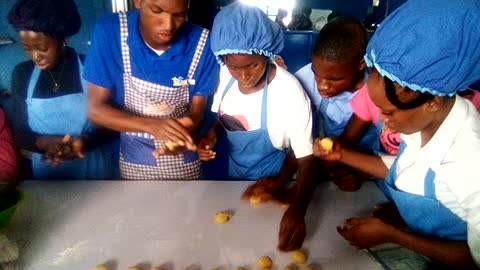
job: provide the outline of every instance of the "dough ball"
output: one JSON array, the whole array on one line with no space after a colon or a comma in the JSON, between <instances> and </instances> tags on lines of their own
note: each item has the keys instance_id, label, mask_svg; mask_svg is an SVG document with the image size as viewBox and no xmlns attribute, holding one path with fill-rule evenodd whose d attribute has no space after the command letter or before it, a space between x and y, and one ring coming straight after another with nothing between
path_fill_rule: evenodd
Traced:
<instances>
[{"instance_id":1,"label":"dough ball","mask_svg":"<svg viewBox=\"0 0 480 270\"><path fill-rule=\"evenodd\" d=\"M307 260L308 257L307 256L305 253L299 250L295 250L297 251L292 252L292 260L296 263L300 264L304 264Z\"/></svg>"},{"instance_id":2,"label":"dough ball","mask_svg":"<svg viewBox=\"0 0 480 270\"><path fill-rule=\"evenodd\" d=\"M159 267L153 267L149 270L165 270L163 268Z\"/></svg>"},{"instance_id":3,"label":"dough ball","mask_svg":"<svg viewBox=\"0 0 480 270\"><path fill-rule=\"evenodd\" d=\"M231 219L232 215L232 214L226 211L219 211L221 212L217 212L214 217L215 223L220 224L224 224L228 222Z\"/></svg>"},{"instance_id":4,"label":"dough ball","mask_svg":"<svg viewBox=\"0 0 480 270\"><path fill-rule=\"evenodd\" d=\"M169 141L165 143L165 145L170 151L174 151L179 145L180 147L180 144L176 142L172 141Z\"/></svg>"},{"instance_id":5,"label":"dough ball","mask_svg":"<svg viewBox=\"0 0 480 270\"><path fill-rule=\"evenodd\" d=\"M257 205L261 203L261 198L258 196L253 196L253 194L250 198L250 204L255 205Z\"/></svg>"},{"instance_id":6,"label":"dough ball","mask_svg":"<svg viewBox=\"0 0 480 270\"><path fill-rule=\"evenodd\" d=\"M331 138L324 138L322 139L321 139L319 143L322 148L326 151L332 151L334 142L333 141Z\"/></svg>"},{"instance_id":7,"label":"dough ball","mask_svg":"<svg viewBox=\"0 0 480 270\"><path fill-rule=\"evenodd\" d=\"M94 270L108 270L110 269L106 266L102 264L103 265L98 265L91 269Z\"/></svg>"},{"instance_id":8,"label":"dough ball","mask_svg":"<svg viewBox=\"0 0 480 270\"><path fill-rule=\"evenodd\" d=\"M128 270L145 270L143 268L136 266L134 267L129 267Z\"/></svg>"},{"instance_id":9,"label":"dough ball","mask_svg":"<svg viewBox=\"0 0 480 270\"><path fill-rule=\"evenodd\" d=\"M247 270L247 268L242 266L240 266L235 269L237 270Z\"/></svg>"},{"instance_id":10,"label":"dough ball","mask_svg":"<svg viewBox=\"0 0 480 270\"><path fill-rule=\"evenodd\" d=\"M273 263L271 258L267 256L263 256L261 257L260 257L257 264L259 269L270 269L272 267Z\"/></svg>"}]
</instances>

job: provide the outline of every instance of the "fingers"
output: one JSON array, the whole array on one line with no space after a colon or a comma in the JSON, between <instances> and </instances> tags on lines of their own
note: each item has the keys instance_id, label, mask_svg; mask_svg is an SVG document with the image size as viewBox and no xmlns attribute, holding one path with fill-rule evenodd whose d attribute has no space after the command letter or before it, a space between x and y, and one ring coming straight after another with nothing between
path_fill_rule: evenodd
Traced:
<instances>
[{"instance_id":1,"label":"fingers","mask_svg":"<svg viewBox=\"0 0 480 270\"><path fill-rule=\"evenodd\" d=\"M208 161L213 160L216 156L216 152L209 150L205 150L198 147L197 152L199 156L199 159L203 161Z\"/></svg>"},{"instance_id":2,"label":"fingers","mask_svg":"<svg viewBox=\"0 0 480 270\"><path fill-rule=\"evenodd\" d=\"M159 133L154 135L157 139L165 141L171 141L176 143L182 146L189 144L189 146L193 145L193 140L188 131L181 123L174 119L167 119L162 122L163 124Z\"/></svg>"},{"instance_id":3,"label":"fingers","mask_svg":"<svg viewBox=\"0 0 480 270\"><path fill-rule=\"evenodd\" d=\"M301 248L306 235L305 227L297 224L297 226L290 227L286 226L282 226L280 230L279 239L278 249L284 251L288 251L297 250Z\"/></svg>"}]
</instances>

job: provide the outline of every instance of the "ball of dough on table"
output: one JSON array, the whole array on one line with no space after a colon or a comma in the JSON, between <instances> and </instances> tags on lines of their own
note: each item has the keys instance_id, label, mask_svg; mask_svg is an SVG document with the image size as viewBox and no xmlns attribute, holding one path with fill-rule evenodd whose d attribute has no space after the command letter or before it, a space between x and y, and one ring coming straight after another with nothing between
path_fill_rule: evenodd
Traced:
<instances>
[{"instance_id":1,"label":"ball of dough on table","mask_svg":"<svg viewBox=\"0 0 480 270\"><path fill-rule=\"evenodd\" d=\"M232 214L226 211L220 211L216 213L214 217L215 223L220 224L224 224L228 222L231 219L232 215Z\"/></svg>"},{"instance_id":2,"label":"ball of dough on table","mask_svg":"<svg viewBox=\"0 0 480 270\"><path fill-rule=\"evenodd\" d=\"M102 264L103 265L98 265L91 269L94 270L108 270L110 269L106 266Z\"/></svg>"},{"instance_id":3,"label":"ball of dough on table","mask_svg":"<svg viewBox=\"0 0 480 270\"><path fill-rule=\"evenodd\" d=\"M259 269L270 269L272 267L273 263L271 258L267 256L263 256L261 257L260 257L257 263Z\"/></svg>"},{"instance_id":4,"label":"ball of dough on table","mask_svg":"<svg viewBox=\"0 0 480 270\"><path fill-rule=\"evenodd\" d=\"M319 143L322 148L326 151L332 151L334 142L333 141L331 138L324 138L322 139L321 139Z\"/></svg>"},{"instance_id":5,"label":"ball of dough on table","mask_svg":"<svg viewBox=\"0 0 480 270\"><path fill-rule=\"evenodd\" d=\"M306 254L300 250L297 250L292 252L292 259L295 263L304 264L307 260L308 258Z\"/></svg>"}]
</instances>

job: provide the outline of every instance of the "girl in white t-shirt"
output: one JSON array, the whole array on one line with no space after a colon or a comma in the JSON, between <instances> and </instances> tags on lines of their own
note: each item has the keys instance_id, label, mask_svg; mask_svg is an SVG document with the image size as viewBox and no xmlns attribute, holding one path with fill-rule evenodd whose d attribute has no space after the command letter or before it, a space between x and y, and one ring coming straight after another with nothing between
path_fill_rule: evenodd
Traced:
<instances>
[{"instance_id":1,"label":"girl in white t-shirt","mask_svg":"<svg viewBox=\"0 0 480 270\"><path fill-rule=\"evenodd\" d=\"M275 64L272 60L283 49L283 33L277 24L269 19L260 9L237 2L223 8L215 18L211 34L211 48L222 66L220 84L214 98L212 109L218 116L216 124L199 143L199 154L201 159L205 161L218 158L212 148L221 137L226 138L228 170L228 178L259 180L249 187L242 197L263 202L272 198L277 199L283 195L288 181L298 166L297 183L294 197L282 220L280 231L279 248L288 250L300 248L306 234L304 217L309 201L315 187L313 174L312 119L310 102L299 82L283 68ZM290 147L293 151L295 158L288 158Z\"/></svg>"}]
</instances>

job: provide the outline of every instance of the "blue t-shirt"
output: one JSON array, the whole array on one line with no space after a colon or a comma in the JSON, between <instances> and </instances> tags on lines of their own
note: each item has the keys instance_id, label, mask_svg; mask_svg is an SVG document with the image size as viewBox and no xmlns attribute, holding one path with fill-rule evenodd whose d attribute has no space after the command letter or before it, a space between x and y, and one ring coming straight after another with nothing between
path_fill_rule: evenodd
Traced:
<instances>
[{"instance_id":1,"label":"blue t-shirt","mask_svg":"<svg viewBox=\"0 0 480 270\"><path fill-rule=\"evenodd\" d=\"M127 43L129 47L132 75L137 78L156 84L173 87L172 78L177 77L186 78L203 29L186 21L177 34L171 47L160 56L146 45L139 30L139 10L127 12L128 32ZM112 93L114 101L117 105L124 106L124 84L123 80L124 68L121 51L119 14L109 14L100 18L95 27L84 70L84 78L91 83L109 89ZM213 94L217 87L219 79L219 68L214 55L210 49L210 38L208 38L193 78L196 84L189 87L190 96L208 96Z\"/></svg>"}]
</instances>

